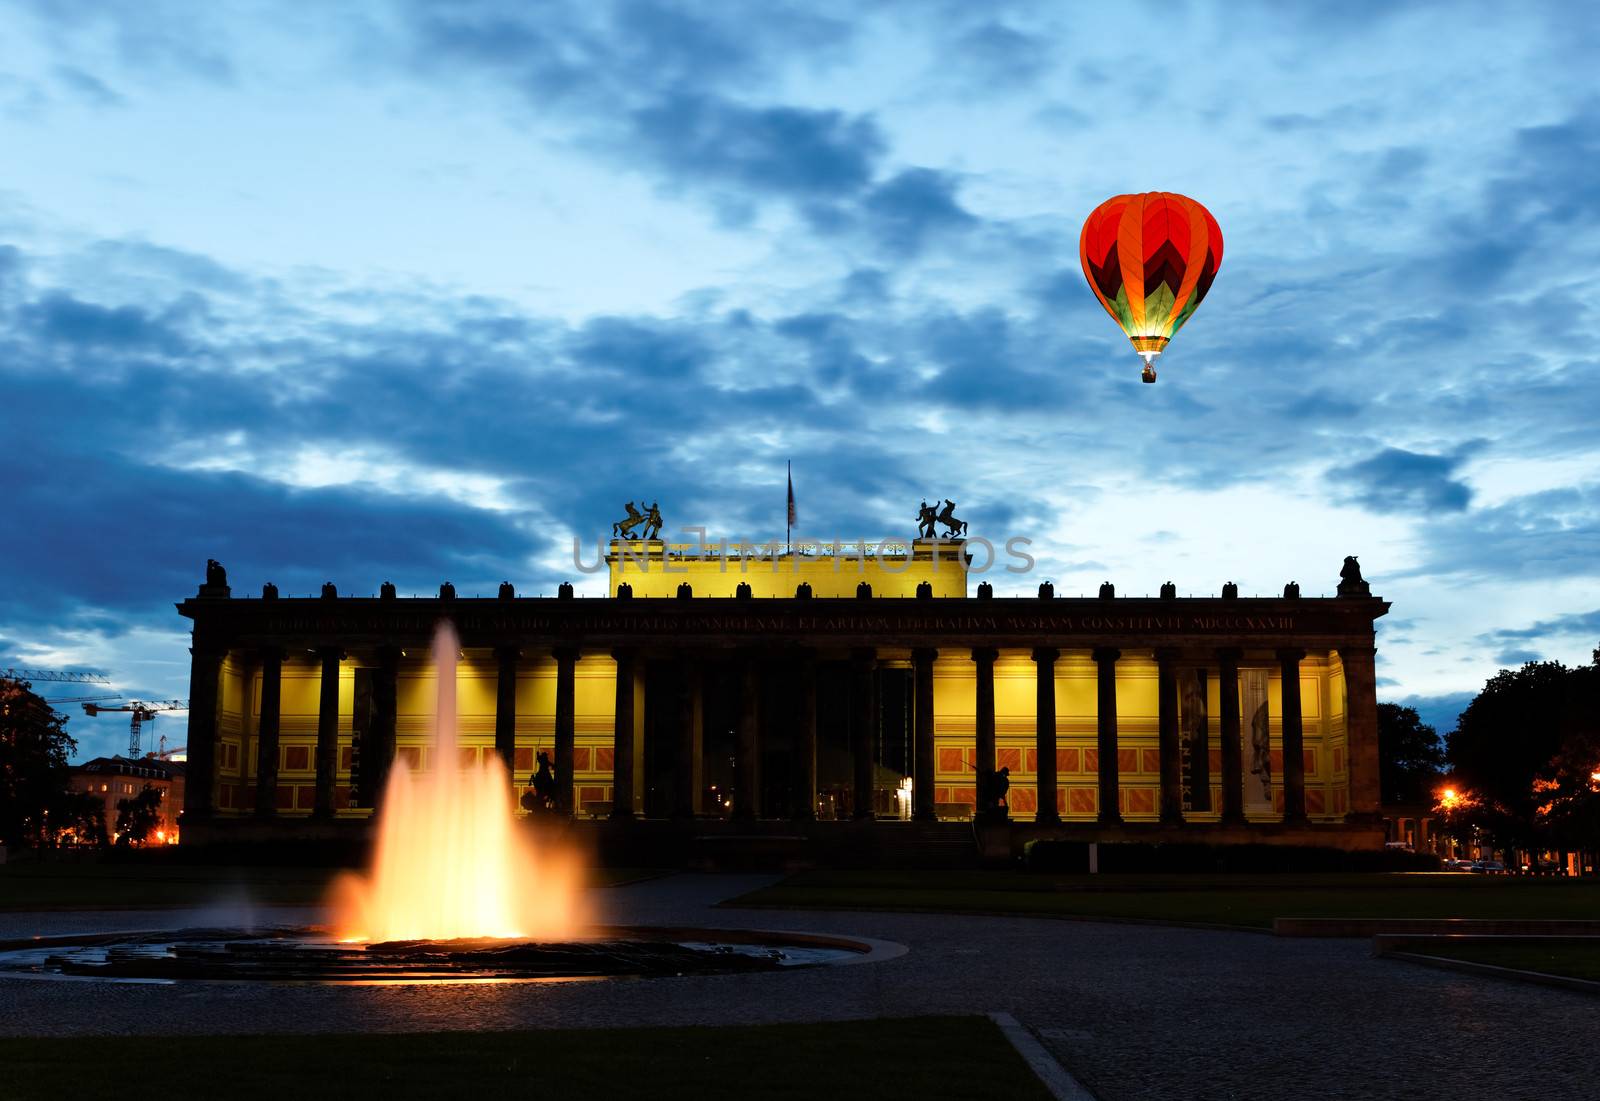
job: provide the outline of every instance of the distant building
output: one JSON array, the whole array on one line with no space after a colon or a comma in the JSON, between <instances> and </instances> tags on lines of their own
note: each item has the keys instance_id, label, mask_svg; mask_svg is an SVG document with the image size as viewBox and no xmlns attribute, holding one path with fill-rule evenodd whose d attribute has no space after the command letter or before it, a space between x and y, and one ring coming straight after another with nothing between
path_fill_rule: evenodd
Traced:
<instances>
[{"instance_id":1,"label":"distant building","mask_svg":"<svg viewBox=\"0 0 1600 1101\"><path fill-rule=\"evenodd\" d=\"M978 806L984 777L1009 778L1005 815L1027 835L1383 846L1379 803L1373 621L1389 609L1362 581L1352 558L1335 597L1239 597L1231 584L1218 597L1118 596L1108 584L1099 595L995 597L986 583L969 593L969 543L917 539L898 550L823 547L768 556L643 540L612 543L606 597L518 596L509 584L496 596L399 597L388 584L379 596L280 598L270 584L259 599L235 599L216 563L201 590L177 609L194 623L185 841L242 835L330 835L371 813L392 762L431 768L434 683L428 645L437 622L448 617L459 633L458 724L462 762L501 758L522 793L542 751L554 762L558 809L578 817L790 820L897 818L967 820Z\"/></svg>"},{"instance_id":2,"label":"distant building","mask_svg":"<svg viewBox=\"0 0 1600 1101\"><path fill-rule=\"evenodd\" d=\"M156 829L146 838L146 844L175 844L178 838L178 817L184 805L186 767L184 763L152 757L137 759L115 756L95 758L72 769L69 784L70 790L88 793L103 800L105 825L108 837L115 841L118 800L136 798L147 784L162 792Z\"/></svg>"}]
</instances>

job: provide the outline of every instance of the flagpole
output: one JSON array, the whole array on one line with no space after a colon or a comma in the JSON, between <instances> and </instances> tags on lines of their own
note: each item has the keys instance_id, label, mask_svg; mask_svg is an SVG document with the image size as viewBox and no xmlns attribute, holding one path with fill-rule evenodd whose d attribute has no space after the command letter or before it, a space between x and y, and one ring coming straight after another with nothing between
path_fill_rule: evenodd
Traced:
<instances>
[{"instance_id":1,"label":"flagpole","mask_svg":"<svg viewBox=\"0 0 1600 1101\"><path fill-rule=\"evenodd\" d=\"M785 554L791 553L791 547L793 508L792 473L792 460L787 460L787 495L785 512L786 520Z\"/></svg>"}]
</instances>

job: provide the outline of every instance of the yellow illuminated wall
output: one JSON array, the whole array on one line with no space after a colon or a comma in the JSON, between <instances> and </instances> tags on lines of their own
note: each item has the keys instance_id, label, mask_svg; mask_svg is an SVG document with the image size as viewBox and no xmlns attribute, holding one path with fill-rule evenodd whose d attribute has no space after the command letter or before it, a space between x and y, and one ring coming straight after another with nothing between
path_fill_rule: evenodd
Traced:
<instances>
[{"instance_id":1,"label":"yellow illuminated wall","mask_svg":"<svg viewBox=\"0 0 1600 1101\"><path fill-rule=\"evenodd\" d=\"M1348 808L1344 677L1336 655L1312 654L1300 666L1308 815L1314 820L1341 819ZM1097 668L1088 650L1063 650L1056 666L1058 812L1069 821L1091 821L1098 815ZM1129 821L1155 821L1159 810L1157 666L1150 651L1126 651L1117 663L1119 810ZM974 802L976 667L967 648L940 650L934 666L936 802L941 818L969 815ZM612 799L615 663L607 653L589 652L578 661L575 672L574 798L578 814L608 813ZM315 795L315 752L321 669L315 654L288 655L283 662L277 804L280 815L310 815ZM219 696L218 811L246 815L254 806L260 695L260 667L231 657L224 663ZM1036 811L1035 665L1028 650L1002 650L995 666L997 767L1010 768L1012 817L1029 820ZM517 685L515 779L518 796L528 788L538 750L554 751L556 663L548 654L531 653L522 658ZM459 742L464 762L487 759L493 752L498 664L490 651L467 650L458 667L457 703ZM414 652L402 659L398 680L397 759L416 769L430 769L436 677L424 656ZM369 656L353 655L340 664L337 807L349 803L355 669L376 664ZM1271 652L1248 653L1240 667L1268 669L1276 811L1282 808L1282 694L1277 661ZM1207 668L1212 811L1187 815L1197 821L1216 820L1221 809L1220 687L1214 665ZM635 798L643 788L643 681L635 685ZM884 649L880 661L905 662L910 653ZM341 817L366 815L365 809L340 809Z\"/></svg>"},{"instance_id":2,"label":"yellow illuminated wall","mask_svg":"<svg viewBox=\"0 0 1600 1101\"><path fill-rule=\"evenodd\" d=\"M1057 809L1066 820L1089 821L1098 816L1097 668L1089 651L1063 650L1055 668L1057 720ZM1157 821L1159 814L1158 668L1151 651L1125 651L1117 664L1119 811L1128 821ZM935 664L936 800L941 818L968 815L975 802L975 729L976 667L965 650L943 650ZM1324 655L1313 655L1301 663L1307 813L1313 819L1340 819L1346 812L1342 672ZM1002 651L995 667L996 767L1009 767L1011 813L1016 818L1031 818L1038 806L1035 715L1036 669L1028 651ZM1215 667L1209 667L1207 679L1211 811L1185 814L1194 821L1217 821L1221 810L1220 689ZM1274 789L1278 815L1282 812L1282 689L1275 655L1247 655L1242 667L1268 668ZM1339 701L1337 718L1330 712L1329 698ZM1248 768L1248 750L1240 752Z\"/></svg>"},{"instance_id":3,"label":"yellow illuminated wall","mask_svg":"<svg viewBox=\"0 0 1600 1101\"><path fill-rule=\"evenodd\" d=\"M935 597L962 597L966 595L967 567L958 543L920 541L900 547L891 544L886 554L869 542L864 556L860 546L842 545L836 555L832 544L824 545L818 552L759 557L732 552L725 556L700 556L702 548L693 544L617 543L607 558L610 570L609 594L615 596L618 584L627 581L636 597L675 597L680 584L688 582L695 597L733 597L740 582L749 584L754 597L793 597L800 582L810 583L815 598L854 597L861 582L870 583L874 597L912 597L921 581L930 583Z\"/></svg>"}]
</instances>

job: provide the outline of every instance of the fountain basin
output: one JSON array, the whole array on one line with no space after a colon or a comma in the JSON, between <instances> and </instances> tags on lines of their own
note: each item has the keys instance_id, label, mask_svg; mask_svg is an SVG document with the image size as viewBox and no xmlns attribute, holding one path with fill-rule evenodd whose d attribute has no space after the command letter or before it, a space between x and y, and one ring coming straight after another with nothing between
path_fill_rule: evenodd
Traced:
<instances>
[{"instance_id":1,"label":"fountain basin","mask_svg":"<svg viewBox=\"0 0 1600 1101\"><path fill-rule=\"evenodd\" d=\"M168 983L199 981L342 984L387 984L558 981L776 972L867 960L882 953L882 946L844 938L800 933L630 926L592 928L585 940L533 941L492 939L395 941L372 944L340 942L327 929L294 927L248 930L215 928L74 935L0 942L0 977L122 982Z\"/></svg>"}]
</instances>

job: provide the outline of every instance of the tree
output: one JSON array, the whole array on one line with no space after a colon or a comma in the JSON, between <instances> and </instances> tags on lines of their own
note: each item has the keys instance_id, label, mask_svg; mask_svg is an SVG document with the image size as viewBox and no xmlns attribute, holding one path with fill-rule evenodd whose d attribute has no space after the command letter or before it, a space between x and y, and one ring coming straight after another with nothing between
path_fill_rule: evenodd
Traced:
<instances>
[{"instance_id":1,"label":"tree","mask_svg":"<svg viewBox=\"0 0 1600 1101\"><path fill-rule=\"evenodd\" d=\"M163 794L161 790L146 783L136 797L117 800L116 830L119 845L141 844L155 828L159 820L159 810Z\"/></svg>"},{"instance_id":2,"label":"tree","mask_svg":"<svg viewBox=\"0 0 1600 1101\"><path fill-rule=\"evenodd\" d=\"M1444 751L1439 737L1433 726L1423 723L1416 709L1389 703L1379 703L1378 710L1379 762L1381 799L1384 804L1432 803L1433 787L1444 766Z\"/></svg>"},{"instance_id":3,"label":"tree","mask_svg":"<svg viewBox=\"0 0 1600 1101\"><path fill-rule=\"evenodd\" d=\"M101 798L88 792L67 790L59 793L57 804L48 811L52 834L59 840L70 836L77 844L104 847L109 844L106 827L104 802Z\"/></svg>"},{"instance_id":4,"label":"tree","mask_svg":"<svg viewBox=\"0 0 1600 1101\"><path fill-rule=\"evenodd\" d=\"M1552 841L1563 850L1600 851L1600 649L1595 650L1593 664L1568 671L1565 705L1560 716L1560 743L1557 752L1535 781L1536 812L1549 829Z\"/></svg>"},{"instance_id":5,"label":"tree","mask_svg":"<svg viewBox=\"0 0 1600 1101\"><path fill-rule=\"evenodd\" d=\"M1485 831L1502 847L1538 850L1547 842L1560 842L1554 831L1557 826L1581 825L1588 805L1586 791L1593 770L1600 765L1593 754L1600 748L1596 711L1600 697L1596 666L1572 669L1554 661L1525 663L1520 669L1499 671L1462 713L1456 730L1447 737L1447 757L1456 777L1471 794L1471 824Z\"/></svg>"},{"instance_id":6,"label":"tree","mask_svg":"<svg viewBox=\"0 0 1600 1101\"><path fill-rule=\"evenodd\" d=\"M65 719L56 713L46 701L31 691L29 682L0 679L0 845L37 846L49 844L65 823L52 822L52 810L61 808L68 784L69 771L68 758L77 745L64 729Z\"/></svg>"}]
</instances>

